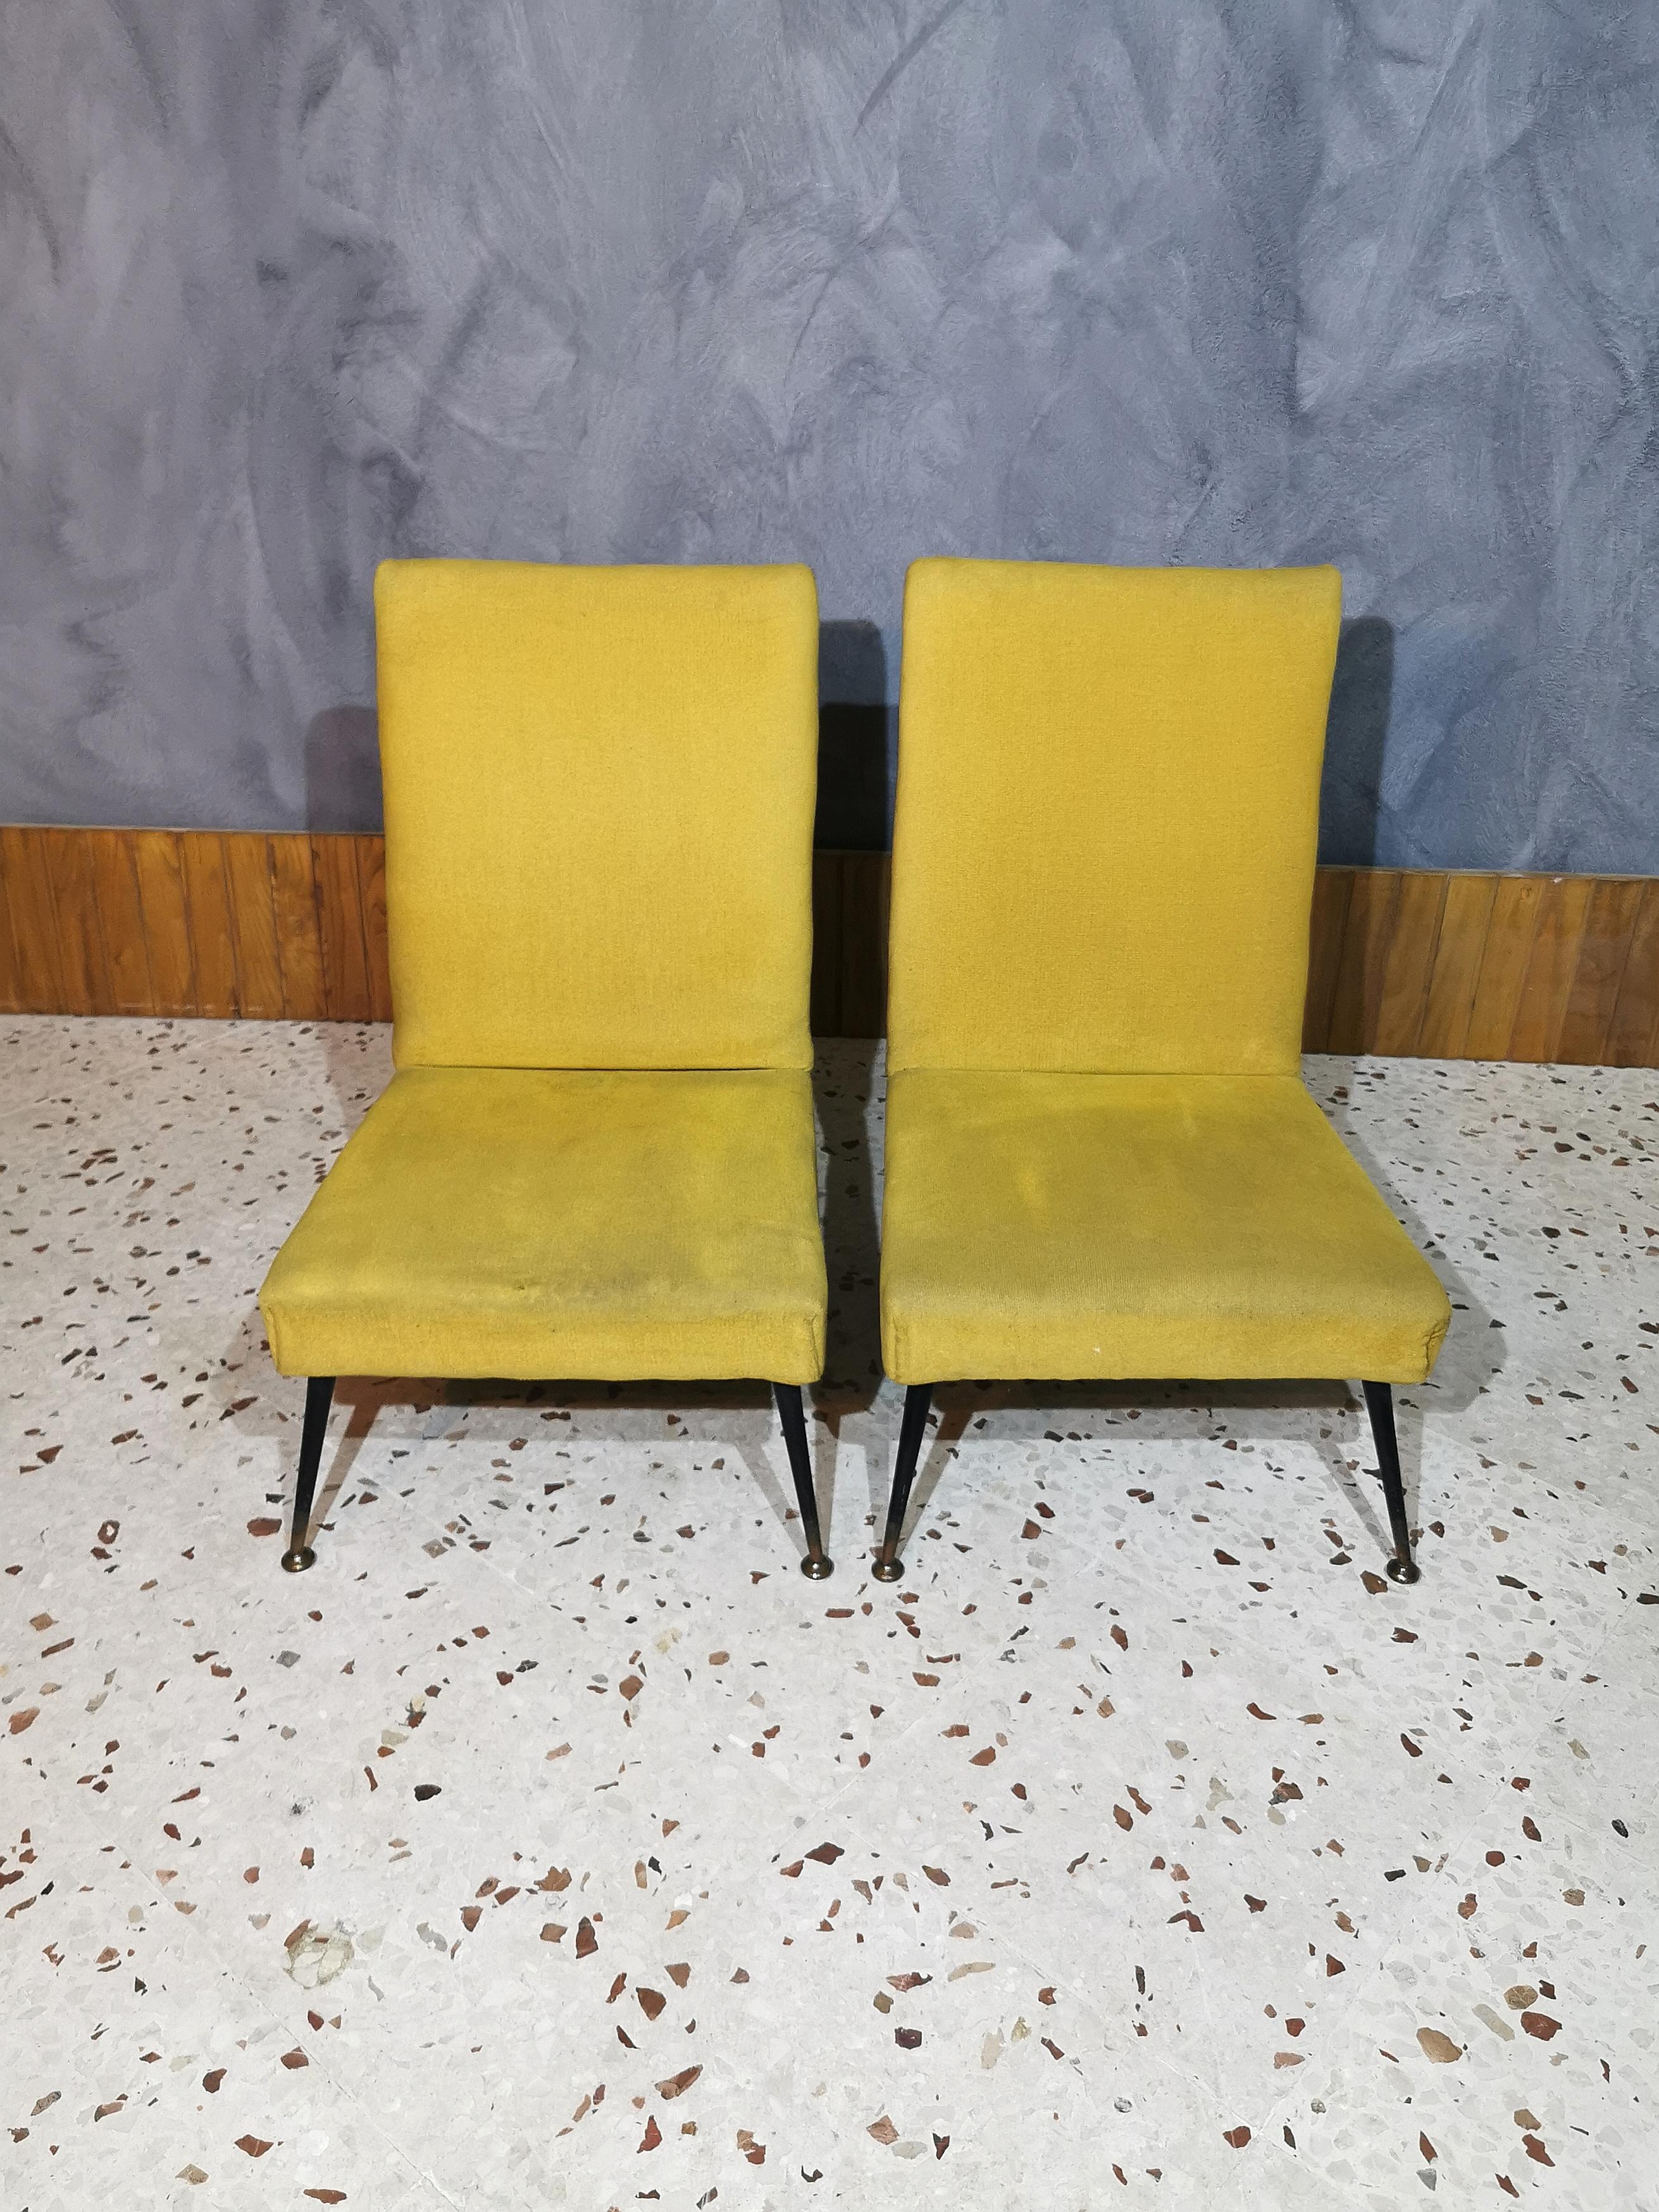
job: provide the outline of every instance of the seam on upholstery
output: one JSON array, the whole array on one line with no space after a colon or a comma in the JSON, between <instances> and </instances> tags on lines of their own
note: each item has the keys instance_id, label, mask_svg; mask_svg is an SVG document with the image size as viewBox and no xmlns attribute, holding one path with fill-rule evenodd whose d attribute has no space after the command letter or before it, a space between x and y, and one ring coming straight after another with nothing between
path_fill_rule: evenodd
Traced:
<instances>
[{"instance_id":1,"label":"seam on upholstery","mask_svg":"<svg viewBox=\"0 0 1659 2212\"><path fill-rule=\"evenodd\" d=\"M1031 1075L1042 1077L1075 1075L1109 1079L1156 1079L1178 1081L1196 1079L1220 1079L1273 1082L1295 1081L1311 1098L1312 1095L1300 1066L1282 1070L1243 1069L1224 1066L1194 1068L1103 1068L1091 1066L1036 1067L889 1060L889 1077L907 1072L981 1076Z\"/></svg>"},{"instance_id":2,"label":"seam on upholstery","mask_svg":"<svg viewBox=\"0 0 1659 2212\"><path fill-rule=\"evenodd\" d=\"M1431 1328L1426 1335L1425 1344L1425 1381L1430 1376L1449 1329L1450 1317L1449 1312L1443 1321L1436 1328Z\"/></svg>"},{"instance_id":3,"label":"seam on upholstery","mask_svg":"<svg viewBox=\"0 0 1659 2212\"><path fill-rule=\"evenodd\" d=\"M495 1061L421 1060L411 1064L407 1072L500 1073L599 1073L625 1075L639 1074L696 1073L726 1074L761 1073L811 1074L816 1061L800 1064L760 1060L716 1064L693 1062L647 1066L590 1062L548 1064ZM407 1071L397 1066L393 1075Z\"/></svg>"}]
</instances>

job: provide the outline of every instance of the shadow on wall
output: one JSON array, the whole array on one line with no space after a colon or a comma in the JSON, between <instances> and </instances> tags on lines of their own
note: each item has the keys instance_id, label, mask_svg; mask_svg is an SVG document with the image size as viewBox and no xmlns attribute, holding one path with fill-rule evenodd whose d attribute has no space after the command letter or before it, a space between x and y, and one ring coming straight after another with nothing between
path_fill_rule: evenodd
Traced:
<instances>
[{"instance_id":1,"label":"shadow on wall","mask_svg":"<svg viewBox=\"0 0 1659 2212\"><path fill-rule=\"evenodd\" d=\"M305 817L307 829L313 832L380 832L383 823L377 716L373 708L362 706L336 706L314 714L306 731L304 755L306 787Z\"/></svg>"},{"instance_id":2,"label":"shadow on wall","mask_svg":"<svg viewBox=\"0 0 1659 2212\"><path fill-rule=\"evenodd\" d=\"M896 748L896 709L888 703L887 647L880 629L868 621L833 621L821 625L819 661L820 728L815 843L818 848L879 851L890 845Z\"/></svg>"},{"instance_id":3,"label":"shadow on wall","mask_svg":"<svg viewBox=\"0 0 1659 2212\"><path fill-rule=\"evenodd\" d=\"M1395 673L1395 634L1390 623L1373 615L1344 622L1340 636L1328 722L1320 814L1319 860L1328 866L1376 866L1382 808L1383 763Z\"/></svg>"},{"instance_id":4,"label":"shadow on wall","mask_svg":"<svg viewBox=\"0 0 1659 2212\"><path fill-rule=\"evenodd\" d=\"M878 851L890 846L896 747L896 708L889 703L887 641L872 622L839 620L821 626L819 662L820 725L815 842L819 848ZM1381 617L1368 615L1343 623L1339 644L1328 720L1320 822L1319 858L1330 865L1374 866L1379 841L1384 750L1395 670L1395 630ZM313 831L378 831L383 825L376 716L369 707L342 705L316 714L307 727L305 744L307 828Z\"/></svg>"}]
</instances>

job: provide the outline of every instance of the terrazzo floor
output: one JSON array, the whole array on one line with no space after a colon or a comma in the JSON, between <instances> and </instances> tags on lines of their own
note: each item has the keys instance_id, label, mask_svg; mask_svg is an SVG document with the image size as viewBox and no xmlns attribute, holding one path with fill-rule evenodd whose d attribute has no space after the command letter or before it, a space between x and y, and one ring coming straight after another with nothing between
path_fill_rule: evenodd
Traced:
<instances>
[{"instance_id":1,"label":"terrazzo floor","mask_svg":"<svg viewBox=\"0 0 1659 2212\"><path fill-rule=\"evenodd\" d=\"M1361 1416L1345 1386L975 1389L946 1394L896 1590L866 1575L897 1414L873 1364L879 1061L859 1046L828 1048L820 1076L834 1316L814 1439L836 1577L803 1580L781 1442L761 1390L342 1384L313 1572L278 1571L302 1393L269 1368L252 1298L265 1263L390 1066L383 1030L15 1018L0 1028L0 1335L7 1419L0 1571L0 2204L25 2212L101 2206L438 2208L1160 2207L1659 2206L1659 1825L1654 1729L1659 1634L1659 1114L1654 1073L1312 1060L1315 1090L1442 1272L1457 1310L1436 1382L1403 1404L1402 1437L1425 1577L1408 1590L1383 1579L1384 1521Z\"/></svg>"}]
</instances>

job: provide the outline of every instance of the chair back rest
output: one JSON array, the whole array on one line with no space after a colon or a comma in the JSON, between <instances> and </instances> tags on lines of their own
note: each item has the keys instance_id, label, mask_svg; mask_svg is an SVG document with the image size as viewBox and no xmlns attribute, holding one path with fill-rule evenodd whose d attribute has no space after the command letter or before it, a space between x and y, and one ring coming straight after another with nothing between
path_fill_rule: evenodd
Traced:
<instances>
[{"instance_id":1,"label":"chair back rest","mask_svg":"<svg viewBox=\"0 0 1659 2212\"><path fill-rule=\"evenodd\" d=\"M808 1067L811 845L816 786L817 613L814 579L806 567L580 567L481 561L417 560L383 562L375 586L389 946L397 1064L623 1069Z\"/></svg>"},{"instance_id":2,"label":"chair back rest","mask_svg":"<svg viewBox=\"0 0 1659 2212\"><path fill-rule=\"evenodd\" d=\"M910 568L906 589L890 951L889 1066L1117 1072L1293 1073L1299 1064L1323 739L1340 612L1340 579L1335 568L1199 571L928 558Z\"/></svg>"}]
</instances>

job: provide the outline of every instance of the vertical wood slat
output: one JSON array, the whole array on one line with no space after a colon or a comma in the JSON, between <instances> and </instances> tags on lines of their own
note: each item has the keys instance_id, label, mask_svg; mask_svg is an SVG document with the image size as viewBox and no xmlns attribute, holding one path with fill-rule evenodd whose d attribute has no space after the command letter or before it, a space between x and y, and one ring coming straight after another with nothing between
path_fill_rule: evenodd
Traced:
<instances>
[{"instance_id":1,"label":"vertical wood slat","mask_svg":"<svg viewBox=\"0 0 1659 2212\"><path fill-rule=\"evenodd\" d=\"M334 1019L389 1019L383 840L377 836L0 828L0 1012L77 1012ZM1319 871L1311 909L1304 1049L1649 1066L1659 1060L1659 878L1548 878L1341 868ZM884 1027L889 861L884 854L822 852L814 858L813 1028L820 1035L877 1036Z\"/></svg>"},{"instance_id":2,"label":"vertical wood slat","mask_svg":"<svg viewBox=\"0 0 1659 2212\"><path fill-rule=\"evenodd\" d=\"M88 831L88 863L93 903L92 924L102 949L105 997L94 1011L123 1016L145 1016L155 1012L155 996L151 979L134 840L132 833L106 830Z\"/></svg>"},{"instance_id":3,"label":"vertical wood slat","mask_svg":"<svg viewBox=\"0 0 1659 2212\"><path fill-rule=\"evenodd\" d=\"M16 942L12 926L6 866L5 833L0 831L0 1014L23 1012L26 1003Z\"/></svg>"},{"instance_id":4,"label":"vertical wood slat","mask_svg":"<svg viewBox=\"0 0 1659 2212\"><path fill-rule=\"evenodd\" d=\"M1578 964L1592 886L1586 878L1555 878L1546 880L1540 896L1538 921L1513 1027L1504 1056L1534 1062L1553 1061L1567 1011L1568 996Z\"/></svg>"},{"instance_id":5,"label":"vertical wood slat","mask_svg":"<svg viewBox=\"0 0 1659 2212\"><path fill-rule=\"evenodd\" d=\"M1636 920L1607 1038L1606 1063L1615 1066L1659 1066L1659 878L1645 880L1640 911Z\"/></svg>"},{"instance_id":6,"label":"vertical wood slat","mask_svg":"<svg viewBox=\"0 0 1659 2212\"><path fill-rule=\"evenodd\" d=\"M384 837L370 835L359 839L358 870L361 911L368 970L371 1018L377 1021L391 1021L393 1011L387 948L386 907Z\"/></svg>"},{"instance_id":7,"label":"vertical wood slat","mask_svg":"<svg viewBox=\"0 0 1659 2212\"><path fill-rule=\"evenodd\" d=\"M1326 1049L1337 1053L1362 1053L1374 1031L1385 973L1389 934L1400 889L1400 872L1389 870L1355 871L1343 936Z\"/></svg>"},{"instance_id":8,"label":"vertical wood slat","mask_svg":"<svg viewBox=\"0 0 1659 2212\"><path fill-rule=\"evenodd\" d=\"M193 988L192 1012L204 1017L229 1018L243 1012L238 978L237 940L234 924L223 838L214 833L180 834L179 839L185 891Z\"/></svg>"},{"instance_id":9,"label":"vertical wood slat","mask_svg":"<svg viewBox=\"0 0 1659 2212\"><path fill-rule=\"evenodd\" d=\"M1561 1062L1590 1065L1601 1064L1641 904L1644 885L1638 878L1595 881L1591 887L1577 963L1553 1054Z\"/></svg>"},{"instance_id":10,"label":"vertical wood slat","mask_svg":"<svg viewBox=\"0 0 1659 2212\"><path fill-rule=\"evenodd\" d=\"M284 1016L296 1019L325 1018L325 990L311 838L302 835L274 836L268 840Z\"/></svg>"},{"instance_id":11,"label":"vertical wood slat","mask_svg":"<svg viewBox=\"0 0 1659 2212\"><path fill-rule=\"evenodd\" d=\"M250 1018L277 1018L284 1013L282 963L277 934L270 839L260 836L226 833L221 839L234 957L238 1012Z\"/></svg>"},{"instance_id":12,"label":"vertical wood slat","mask_svg":"<svg viewBox=\"0 0 1659 2212\"><path fill-rule=\"evenodd\" d=\"M1425 1057L1463 1057L1477 982L1498 878L1492 874L1455 874L1449 876L1418 1048Z\"/></svg>"},{"instance_id":13,"label":"vertical wood slat","mask_svg":"<svg viewBox=\"0 0 1659 2212\"><path fill-rule=\"evenodd\" d=\"M63 1011L77 1016L112 1012L97 910L97 887L94 872L94 831L70 830L57 833L60 841L49 856L51 909L56 929Z\"/></svg>"},{"instance_id":14,"label":"vertical wood slat","mask_svg":"<svg viewBox=\"0 0 1659 2212\"><path fill-rule=\"evenodd\" d=\"M359 840L345 835L319 834L310 838L325 1017L331 1020L362 1022L373 1018L358 876Z\"/></svg>"},{"instance_id":15,"label":"vertical wood slat","mask_svg":"<svg viewBox=\"0 0 1659 2212\"><path fill-rule=\"evenodd\" d=\"M1328 1048L1331 1017L1355 872L1350 868L1328 868L1316 871L1310 914L1309 981L1304 1009L1303 1051L1322 1052Z\"/></svg>"},{"instance_id":16,"label":"vertical wood slat","mask_svg":"<svg viewBox=\"0 0 1659 2212\"><path fill-rule=\"evenodd\" d=\"M1507 1054L1530 959L1541 901L1543 879L1534 877L1503 877L1498 882L1486 931L1466 1036L1464 1057L1499 1060Z\"/></svg>"},{"instance_id":17,"label":"vertical wood slat","mask_svg":"<svg viewBox=\"0 0 1659 2212\"><path fill-rule=\"evenodd\" d=\"M188 901L179 839L175 832L146 830L132 833L131 840L143 934L149 969L152 1012L158 1016L188 1016L198 1011Z\"/></svg>"},{"instance_id":18,"label":"vertical wood slat","mask_svg":"<svg viewBox=\"0 0 1659 2212\"><path fill-rule=\"evenodd\" d=\"M1368 1025L1368 1049L1379 1054L1401 1056L1417 1054L1440 936L1448 879L1429 872L1406 872L1401 873L1388 936L1377 1010L1374 1022Z\"/></svg>"},{"instance_id":19,"label":"vertical wood slat","mask_svg":"<svg viewBox=\"0 0 1659 2212\"><path fill-rule=\"evenodd\" d=\"M6 905L11 929L16 996L20 1003L12 1011L67 1011L64 982L58 955L58 940L49 860L51 831L21 827L0 828L0 870L3 870Z\"/></svg>"}]
</instances>

